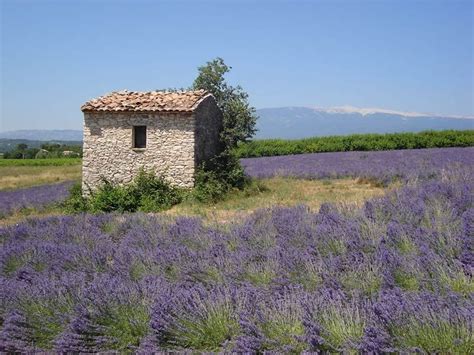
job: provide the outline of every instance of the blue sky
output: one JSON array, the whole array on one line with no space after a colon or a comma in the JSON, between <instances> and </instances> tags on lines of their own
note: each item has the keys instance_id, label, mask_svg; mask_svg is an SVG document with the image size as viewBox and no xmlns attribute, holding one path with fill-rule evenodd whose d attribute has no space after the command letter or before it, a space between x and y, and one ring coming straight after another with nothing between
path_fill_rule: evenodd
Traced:
<instances>
[{"instance_id":1,"label":"blue sky","mask_svg":"<svg viewBox=\"0 0 474 355\"><path fill-rule=\"evenodd\" d=\"M286 106L311 106L326 107L347 105L455 115L474 115L473 70L473 1L402 1L290 1L115 1L97 0L41 1L1 0L1 131L19 129L80 129L82 125L81 103L111 91L125 89L143 91L172 87L188 87L195 78L198 66L220 55L233 69L228 78L231 83L240 83L250 95L251 103L258 108Z\"/></svg>"}]
</instances>

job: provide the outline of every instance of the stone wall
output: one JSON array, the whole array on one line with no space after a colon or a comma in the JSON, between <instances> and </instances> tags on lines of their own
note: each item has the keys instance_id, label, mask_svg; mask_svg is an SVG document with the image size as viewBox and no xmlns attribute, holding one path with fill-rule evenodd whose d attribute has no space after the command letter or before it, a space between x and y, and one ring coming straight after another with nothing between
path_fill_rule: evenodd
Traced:
<instances>
[{"instance_id":1,"label":"stone wall","mask_svg":"<svg viewBox=\"0 0 474 355\"><path fill-rule=\"evenodd\" d=\"M84 112L83 181L83 190L86 195L89 189L95 189L101 182L101 176L114 183L124 184L131 182L138 171L142 168L153 171L158 175L163 175L170 183L182 187L192 187L194 183L195 159L194 149L195 143L195 125L194 115L186 114L123 112ZM134 125L147 125L147 144L145 149L137 149L132 147L132 130Z\"/></svg>"},{"instance_id":2,"label":"stone wall","mask_svg":"<svg viewBox=\"0 0 474 355\"><path fill-rule=\"evenodd\" d=\"M211 158L221 151L221 147L219 137L223 125L222 118L222 113L218 107L213 97L209 97L202 101L194 113L196 129L195 142L195 158L196 166L200 166L201 163Z\"/></svg>"}]
</instances>

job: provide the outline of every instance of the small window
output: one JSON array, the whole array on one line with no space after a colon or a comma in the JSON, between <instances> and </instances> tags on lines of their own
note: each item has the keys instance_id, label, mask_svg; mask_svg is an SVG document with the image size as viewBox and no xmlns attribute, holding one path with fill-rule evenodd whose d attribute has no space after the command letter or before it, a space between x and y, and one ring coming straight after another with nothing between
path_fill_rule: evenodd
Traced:
<instances>
[{"instance_id":1,"label":"small window","mask_svg":"<svg viewBox=\"0 0 474 355\"><path fill-rule=\"evenodd\" d=\"M146 126L133 126L133 148L146 148Z\"/></svg>"}]
</instances>

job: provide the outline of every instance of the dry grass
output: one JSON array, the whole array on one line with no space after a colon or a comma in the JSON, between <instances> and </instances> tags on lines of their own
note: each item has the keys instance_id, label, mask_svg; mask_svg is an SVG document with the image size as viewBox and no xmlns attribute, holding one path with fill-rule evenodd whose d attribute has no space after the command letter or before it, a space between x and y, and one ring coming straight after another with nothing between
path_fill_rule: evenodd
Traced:
<instances>
[{"instance_id":1,"label":"dry grass","mask_svg":"<svg viewBox=\"0 0 474 355\"><path fill-rule=\"evenodd\" d=\"M317 211L323 202L327 202L360 205L369 198L384 194L385 189L372 182L353 179L310 180L276 177L268 179L259 180L254 184L254 188L247 191L236 191L232 193L224 200L212 205L204 204L189 200L175 206L170 210L164 213L170 216L199 216L203 218L209 223L224 223L237 220L250 214L257 209L278 206L294 206L300 204L306 205L312 210ZM13 189L69 180L81 180L81 164L71 166L0 166L0 190ZM61 211L51 210L44 211L26 211L10 217L2 221L2 224L15 223L26 217L41 216L61 213Z\"/></svg>"},{"instance_id":2,"label":"dry grass","mask_svg":"<svg viewBox=\"0 0 474 355\"><path fill-rule=\"evenodd\" d=\"M0 190L14 189L51 183L55 183L70 180L80 180L81 176L81 165L63 166L0 166Z\"/></svg>"},{"instance_id":3,"label":"dry grass","mask_svg":"<svg viewBox=\"0 0 474 355\"><path fill-rule=\"evenodd\" d=\"M307 205L312 210L317 211L322 203L326 202L362 205L364 201L372 197L384 195L385 189L366 182L360 182L355 179L315 180L304 180L288 178L272 178L260 180L265 189L257 190L250 195L240 191L232 194L225 200L212 205L205 205L190 201L186 201L174 207L165 213L175 216L180 215L199 216L211 222L225 223L247 215L258 209L276 206L293 206L301 204Z\"/></svg>"},{"instance_id":4,"label":"dry grass","mask_svg":"<svg viewBox=\"0 0 474 355\"><path fill-rule=\"evenodd\" d=\"M31 209L26 209L8 216L4 218L0 219L0 227L12 225L22 222L30 218L38 218L45 217L62 216L66 214L60 208L54 207L50 208L46 208L41 210Z\"/></svg>"}]
</instances>

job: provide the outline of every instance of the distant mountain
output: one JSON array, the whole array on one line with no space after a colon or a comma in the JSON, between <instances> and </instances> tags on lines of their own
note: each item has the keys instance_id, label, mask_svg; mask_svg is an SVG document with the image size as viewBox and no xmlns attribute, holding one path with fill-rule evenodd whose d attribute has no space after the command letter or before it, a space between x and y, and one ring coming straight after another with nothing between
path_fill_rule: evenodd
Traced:
<instances>
[{"instance_id":1,"label":"distant mountain","mask_svg":"<svg viewBox=\"0 0 474 355\"><path fill-rule=\"evenodd\" d=\"M431 115L412 112L403 112L381 109L368 108L364 109L347 106L336 108L325 109L319 108L297 107L266 108L257 110L259 117L257 124L258 131L255 138L281 138L292 139L317 136L340 135L359 133L381 133L404 132L416 132L426 130L437 130L454 129L459 130L474 129L474 117L448 116Z\"/></svg>"},{"instance_id":2,"label":"distant mountain","mask_svg":"<svg viewBox=\"0 0 474 355\"><path fill-rule=\"evenodd\" d=\"M402 112L390 110L373 108L358 108L347 106L327 109L320 108L298 107L264 108L256 111L259 116L257 123L258 130L255 138L281 138L292 139L317 136L340 135L359 133L381 133L404 132L416 132L426 130L437 130L454 129L459 130L474 129L474 117L450 116L431 115L413 112ZM82 141L82 130L18 130L16 131L0 132L0 138L13 139L25 139L39 141Z\"/></svg>"},{"instance_id":3,"label":"distant mountain","mask_svg":"<svg viewBox=\"0 0 474 355\"><path fill-rule=\"evenodd\" d=\"M42 141L38 140L16 139L12 139L0 138L0 153L8 152L14 150L20 144L26 144L30 148L40 148L45 142L58 144L63 145L73 146L82 145L82 141L74 141L66 140L68 141L58 140Z\"/></svg>"},{"instance_id":4,"label":"distant mountain","mask_svg":"<svg viewBox=\"0 0 474 355\"><path fill-rule=\"evenodd\" d=\"M38 141L82 141L82 130L18 130L12 131L0 132L0 138L9 139L22 139Z\"/></svg>"}]
</instances>

